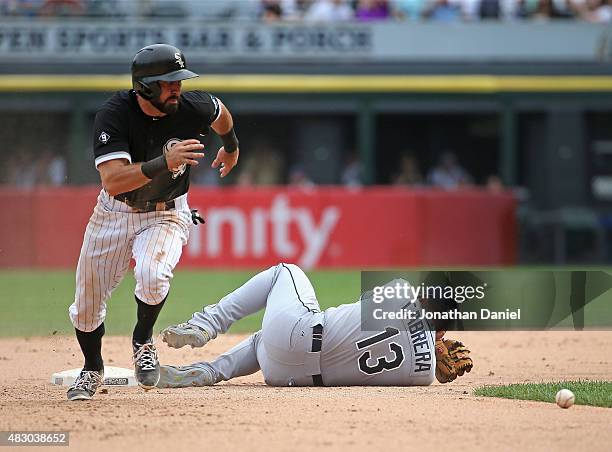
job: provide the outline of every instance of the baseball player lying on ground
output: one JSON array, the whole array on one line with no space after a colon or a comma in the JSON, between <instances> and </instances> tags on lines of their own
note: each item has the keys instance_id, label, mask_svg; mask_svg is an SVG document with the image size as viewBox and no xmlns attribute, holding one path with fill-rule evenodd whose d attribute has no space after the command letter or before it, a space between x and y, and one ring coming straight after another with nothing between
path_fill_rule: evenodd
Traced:
<instances>
[{"instance_id":1,"label":"baseball player lying on ground","mask_svg":"<svg viewBox=\"0 0 612 452\"><path fill-rule=\"evenodd\" d=\"M321 312L313 287L305 274L297 265L280 264L256 275L239 288L223 298L216 304L205 307L185 323L169 327L162 331L163 341L171 347L180 348L186 345L201 347L221 333L225 333L234 322L265 308L262 329L210 362L199 362L184 366L161 365L159 388L173 388L212 385L219 382L254 373L261 369L266 383L273 386L333 386L364 385L411 386L432 384L435 375L440 382L449 382L472 369L472 361L467 350L459 341L443 340L444 321L434 321L433 325L426 320L389 320L379 332L361 331L361 303L365 296L355 303L333 307ZM438 310L430 301L423 300L415 303L415 308Z\"/></svg>"}]
</instances>

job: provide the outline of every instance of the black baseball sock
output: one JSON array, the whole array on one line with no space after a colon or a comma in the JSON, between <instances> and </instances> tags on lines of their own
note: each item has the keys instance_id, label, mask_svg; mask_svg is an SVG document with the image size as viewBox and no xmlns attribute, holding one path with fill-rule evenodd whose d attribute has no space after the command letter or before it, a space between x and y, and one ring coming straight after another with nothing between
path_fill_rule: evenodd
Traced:
<instances>
[{"instance_id":1,"label":"black baseball sock","mask_svg":"<svg viewBox=\"0 0 612 452\"><path fill-rule=\"evenodd\" d=\"M133 333L133 341L142 344L148 341L152 337L154 325L163 306L168 296L157 305L151 305L147 304L135 297L138 306L137 309L137 321Z\"/></svg>"},{"instance_id":2,"label":"black baseball sock","mask_svg":"<svg viewBox=\"0 0 612 452\"><path fill-rule=\"evenodd\" d=\"M102 338L105 332L104 322L97 328L90 332L84 332L75 328L77 339L85 359L84 368L86 370L93 370L100 371L104 368L101 352L102 342Z\"/></svg>"}]
</instances>

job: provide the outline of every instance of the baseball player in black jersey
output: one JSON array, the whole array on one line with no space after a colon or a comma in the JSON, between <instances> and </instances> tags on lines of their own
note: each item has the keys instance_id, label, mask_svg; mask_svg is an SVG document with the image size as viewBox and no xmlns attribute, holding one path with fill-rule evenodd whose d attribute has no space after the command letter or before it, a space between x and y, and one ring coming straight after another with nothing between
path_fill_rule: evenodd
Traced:
<instances>
[{"instance_id":1,"label":"baseball player in black jersey","mask_svg":"<svg viewBox=\"0 0 612 452\"><path fill-rule=\"evenodd\" d=\"M133 357L136 377L142 388L151 389L159 382L160 367L152 336L153 326L168 295L170 281L188 237L190 224L200 218L190 211L187 201L190 167L203 157L201 138L207 136L210 128L222 137L223 144L212 164L212 168L219 168L220 176L225 177L237 163L239 151L231 114L219 99L209 93L198 91L181 93L181 81L198 76L187 69L184 54L175 47L164 44L155 44L142 49L135 55L132 66L133 90L116 92L97 112L94 124L94 144L95 164L100 174L103 187L86 229L77 269L75 299L69 310L78 341L85 358L83 370L67 394L69 400L86 400L91 398L102 383L104 369L101 351L107 300L126 274L131 257L135 260L137 322L133 332Z\"/></svg>"}]
</instances>

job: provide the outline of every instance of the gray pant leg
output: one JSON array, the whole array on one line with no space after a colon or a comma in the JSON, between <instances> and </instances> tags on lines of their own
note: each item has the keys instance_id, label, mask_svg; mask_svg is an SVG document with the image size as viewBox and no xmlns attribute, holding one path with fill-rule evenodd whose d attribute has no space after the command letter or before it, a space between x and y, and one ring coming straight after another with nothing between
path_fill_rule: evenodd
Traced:
<instances>
[{"instance_id":1,"label":"gray pant leg","mask_svg":"<svg viewBox=\"0 0 612 452\"><path fill-rule=\"evenodd\" d=\"M294 264L280 264L256 275L239 288L223 298L215 305L207 306L200 312L195 313L189 322L206 330L212 339L221 333L225 333L234 322L246 316L265 308L262 331L237 346L211 363L203 363L212 369L218 381L252 373L261 368L267 383L277 386L286 386L290 380L294 380L300 385L305 385L305 381L311 380L310 375L320 373L319 369L308 373L312 366L308 362L308 351L311 344L310 327L315 314L320 315L320 308L312 285L302 270ZM304 329L303 335L300 328Z\"/></svg>"},{"instance_id":2,"label":"gray pant leg","mask_svg":"<svg viewBox=\"0 0 612 452\"><path fill-rule=\"evenodd\" d=\"M276 267L277 271L274 282L268 295L266 310L264 314L262 328L265 334L268 328L273 329L278 327L277 323L286 321L286 317L293 318L298 318L307 313L316 313L321 311L314 289L310 281L301 268L296 265L283 263Z\"/></svg>"},{"instance_id":3,"label":"gray pant leg","mask_svg":"<svg viewBox=\"0 0 612 452\"><path fill-rule=\"evenodd\" d=\"M312 326L324 319L313 287L305 273L298 266L291 264L281 264L277 278L268 298L267 305L263 320L261 340L257 348L258 361L267 384L274 386L286 386L290 385L303 386L312 385L312 375L320 374L319 355L310 353L312 342Z\"/></svg>"},{"instance_id":4,"label":"gray pant leg","mask_svg":"<svg viewBox=\"0 0 612 452\"><path fill-rule=\"evenodd\" d=\"M215 383L222 381L227 381L233 378L252 374L260 370L260 367L257 358L257 345L260 339L261 330L241 342L230 350L222 354L214 360L208 363L202 363L211 369L215 377Z\"/></svg>"},{"instance_id":5,"label":"gray pant leg","mask_svg":"<svg viewBox=\"0 0 612 452\"><path fill-rule=\"evenodd\" d=\"M256 275L240 287L224 297L216 304L205 306L201 312L196 312L188 322L201 328L208 332L212 339L219 334L225 333L234 322L265 308L268 296L278 275L280 266L275 266Z\"/></svg>"},{"instance_id":6,"label":"gray pant leg","mask_svg":"<svg viewBox=\"0 0 612 452\"><path fill-rule=\"evenodd\" d=\"M303 316L320 312L320 308L313 287L306 275L298 266L291 264L279 264L276 279L267 299L267 304L262 323L262 339L269 354L294 355L290 347L291 338L296 325ZM290 359L287 355L284 359Z\"/></svg>"},{"instance_id":7,"label":"gray pant leg","mask_svg":"<svg viewBox=\"0 0 612 452\"><path fill-rule=\"evenodd\" d=\"M273 324L280 314L295 318L309 312L321 312L313 287L305 274L298 266L291 264L280 264L256 275L240 287L224 297L216 304L205 306L201 312L196 312L188 322L201 328L208 332L211 338L226 332L234 322L265 308L263 323L263 330L268 325Z\"/></svg>"}]
</instances>

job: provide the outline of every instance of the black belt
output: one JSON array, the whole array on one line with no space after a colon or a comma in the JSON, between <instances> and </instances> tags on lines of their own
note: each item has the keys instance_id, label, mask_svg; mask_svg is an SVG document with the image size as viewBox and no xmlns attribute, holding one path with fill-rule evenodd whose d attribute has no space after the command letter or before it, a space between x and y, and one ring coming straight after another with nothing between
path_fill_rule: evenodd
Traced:
<instances>
[{"instance_id":1,"label":"black belt","mask_svg":"<svg viewBox=\"0 0 612 452\"><path fill-rule=\"evenodd\" d=\"M126 198L118 197L114 198L126 204L137 212L142 213L157 211L163 211L170 210L175 208L175 200L157 202L147 201L143 203L135 203Z\"/></svg>"},{"instance_id":2,"label":"black belt","mask_svg":"<svg viewBox=\"0 0 612 452\"><path fill-rule=\"evenodd\" d=\"M320 352L322 348L322 342L323 326L320 324L313 326L312 337L312 341L311 352ZM322 374L312 376L314 386L323 386Z\"/></svg>"}]
</instances>

